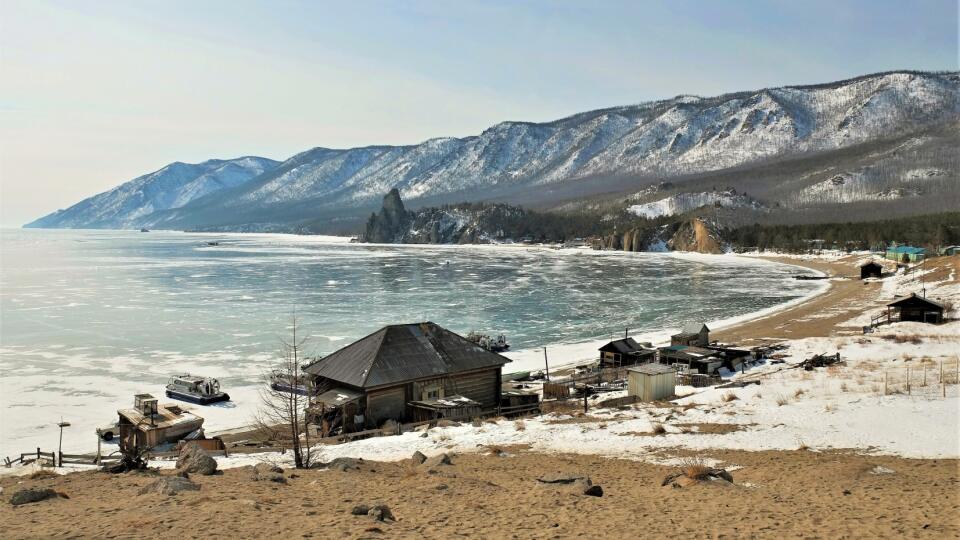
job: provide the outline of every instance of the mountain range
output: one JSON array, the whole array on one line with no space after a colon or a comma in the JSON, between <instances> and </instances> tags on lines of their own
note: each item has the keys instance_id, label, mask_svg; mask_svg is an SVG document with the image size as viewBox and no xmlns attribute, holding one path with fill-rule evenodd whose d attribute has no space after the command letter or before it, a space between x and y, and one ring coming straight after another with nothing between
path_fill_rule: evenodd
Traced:
<instances>
[{"instance_id":1,"label":"mountain range","mask_svg":"<svg viewBox=\"0 0 960 540\"><path fill-rule=\"evenodd\" d=\"M431 139L416 145L307 150L282 162L256 157L209 161L195 165L175 163L25 225L29 227L202 229L207 230L357 232L387 192L396 187L410 207L465 201L507 202L545 209L624 208L646 217L688 210L691 205L705 204L738 209L750 219L808 220L843 216L860 220L885 209L896 214L936 211L960 204L958 184L960 129L960 73L899 71L869 75L827 84L773 88L708 97L688 96L587 112L547 123L503 122L471 137Z\"/></svg>"}]
</instances>

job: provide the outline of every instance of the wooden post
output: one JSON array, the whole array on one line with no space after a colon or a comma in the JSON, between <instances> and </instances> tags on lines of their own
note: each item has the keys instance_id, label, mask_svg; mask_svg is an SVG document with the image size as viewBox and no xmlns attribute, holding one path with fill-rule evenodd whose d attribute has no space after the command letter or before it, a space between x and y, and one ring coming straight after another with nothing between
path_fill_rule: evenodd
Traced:
<instances>
[{"instance_id":1,"label":"wooden post","mask_svg":"<svg viewBox=\"0 0 960 540\"><path fill-rule=\"evenodd\" d=\"M939 366L939 381L942 385L944 381L943 378L943 362L941 359Z\"/></svg>"},{"instance_id":2,"label":"wooden post","mask_svg":"<svg viewBox=\"0 0 960 540\"><path fill-rule=\"evenodd\" d=\"M925 364L923 367L923 371L922 386L925 387L927 386L927 368Z\"/></svg>"},{"instance_id":3,"label":"wooden post","mask_svg":"<svg viewBox=\"0 0 960 540\"><path fill-rule=\"evenodd\" d=\"M548 383L549 381L549 367L547 353L547 349L545 345L544 347L544 351L545 371L545 379Z\"/></svg>"},{"instance_id":4,"label":"wooden post","mask_svg":"<svg viewBox=\"0 0 960 540\"><path fill-rule=\"evenodd\" d=\"M584 412L585 414L588 410L588 395L585 390L584 395Z\"/></svg>"},{"instance_id":5,"label":"wooden post","mask_svg":"<svg viewBox=\"0 0 960 540\"><path fill-rule=\"evenodd\" d=\"M908 367L906 372L907 374L907 385L908 395L911 395L911 371L909 367Z\"/></svg>"},{"instance_id":6,"label":"wooden post","mask_svg":"<svg viewBox=\"0 0 960 540\"><path fill-rule=\"evenodd\" d=\"M888 371L884 371L884 395L888 395Z\"/></svg>"}]
</instances>

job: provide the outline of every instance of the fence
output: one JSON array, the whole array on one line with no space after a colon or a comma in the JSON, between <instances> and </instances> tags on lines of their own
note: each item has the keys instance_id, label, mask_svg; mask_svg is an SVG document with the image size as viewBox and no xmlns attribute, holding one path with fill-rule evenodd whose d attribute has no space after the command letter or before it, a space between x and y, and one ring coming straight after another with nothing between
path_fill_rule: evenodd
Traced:
<instances>
[{"instance_id":1,"label":"fence","mask_svg":"<svg viewBox=\"0 0 960 540\"><path fill-rule=\"evenodd\" d=\"M699 388L717 385L722 383L723 379L718 375L713 375L694 373L689 373L677 372L677 384Z\"/></svg>"},{"instance_id":2,"label":"fence","mask_svg":"<svg viewBox=\"0 0 960 540\"><path fill-rule=\"evenodd\" d=\"M3 463L5 467L9 468L16 464L25 465L33 463L39 463L43 466L61 467L65 464L97 465L105 463L119 461L120 456L116 455L103 456L96 454L67 454L60 452L43 452L38 448L33 452L21 453L17 458L12 459L5 457Z\"/></svg>"},{"instance_id":3,"label":"fence","mask_svg":"<svg viewBox=\"0 0 960 540\"><path fill-rule=\"evenodd\" d=\"M887 369L883 371L883 395L898 394L912 394L929 395L938 393L944 398L946 394L946 386L960 384L960 361L944 362L921 361L916 365L899 368Z\"/></svg>"},{"instance_id":4,"label":"fence","mask_svg":"<svg viewBox=\"0 0 960 540\"><path fill-rule=\"evenodd\" d=\"M621 367L619 368L606 368L594 372L581 374L545 382L543 386L543 397L563 400L575 397L572 391L578 386L600 385L625 379L627 376L627 368Z\"/></svg>"}]
</instances>

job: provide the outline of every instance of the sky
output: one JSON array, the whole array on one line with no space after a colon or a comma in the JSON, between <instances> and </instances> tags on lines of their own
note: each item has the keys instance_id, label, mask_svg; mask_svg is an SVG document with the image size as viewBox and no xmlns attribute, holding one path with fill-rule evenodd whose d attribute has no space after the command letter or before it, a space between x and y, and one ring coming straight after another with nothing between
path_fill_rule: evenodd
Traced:
<instances>
[{"instance_id":1,"label":"sky","mask_svg":"<svg viewBox=\"0 0 960 540\"><path fill-rule=\"evenodd\" d=\"M688 94L709 95L774 86L826 82L892 69L958 70L958 0L815 0L622 2L510 1L299 2L285 1L126 1L58 2L0 0L0 226L17 226L173 162L255 155L281 159L316 146L339 148L377 144L408 144L439 136L468 136L504 120L546 121L587 110Z\"/></svg>"}]
</instances>

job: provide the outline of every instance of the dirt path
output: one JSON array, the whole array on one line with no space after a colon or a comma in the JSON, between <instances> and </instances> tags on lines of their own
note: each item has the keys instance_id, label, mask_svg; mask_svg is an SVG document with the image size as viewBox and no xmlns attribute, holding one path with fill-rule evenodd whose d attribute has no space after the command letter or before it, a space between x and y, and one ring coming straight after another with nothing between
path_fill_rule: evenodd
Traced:
<instances>
[{"instance_id":1,"label":"dirt path","mask_svg":"<svg viewBox=\"0 0 960 540\"><path fill-rule=\"evenodd\" d=\"M878 298L882 285L878 282L864 282L859 279L858 257L851 257L835 261L811 260L801 260L789 258L765 257L772 261L802 266L823 272L832 277L827 291L811 300L766 317L752 320L714 333L710 336L723 342L754 345L765 341L855 333L859 328L839 326L865 312L877 312L884 303Z\"/></svg>"}]
</instances>

